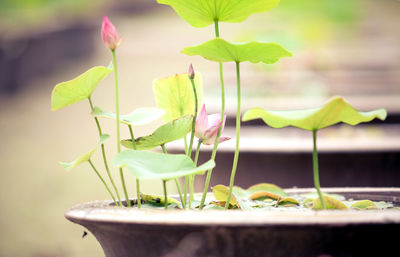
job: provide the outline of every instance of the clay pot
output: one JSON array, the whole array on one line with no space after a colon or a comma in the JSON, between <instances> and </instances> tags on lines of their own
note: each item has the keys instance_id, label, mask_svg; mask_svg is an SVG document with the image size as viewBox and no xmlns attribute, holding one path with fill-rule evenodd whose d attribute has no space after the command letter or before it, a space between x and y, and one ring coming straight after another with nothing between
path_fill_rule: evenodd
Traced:
<instances>
[{"instance_id":1,"label":"clay pot","mask_svg":"<svg viewBox=\"0 0 400 257\"><path fill-rule=\"evenodd\" d=\"M78 205L66 212L65 217L71 221L87 228L97 239L101 245L107 257L184 257L188 256L209 257L231 256L244 257L260 256L283 257L305 257L376 256L393 256L398 250L398 240L400 233L400 210L370 211L357 211L353 210L345 211L259 211L247 212L238 210L220 211L142 210L112 206L111 201L98 201ZM325 192L344 194L347 198L391 201L400 204L400 188L333 188L322 190ZM314 189L289 189L287 193L301 193L312 192Z\"/></svg>"}]
</instances>

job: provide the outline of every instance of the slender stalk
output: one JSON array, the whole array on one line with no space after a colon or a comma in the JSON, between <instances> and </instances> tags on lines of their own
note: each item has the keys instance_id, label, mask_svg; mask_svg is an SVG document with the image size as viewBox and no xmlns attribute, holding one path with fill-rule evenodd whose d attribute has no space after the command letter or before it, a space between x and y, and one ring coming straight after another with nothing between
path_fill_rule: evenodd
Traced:
<instances>
[{"instance_id":1,"label":"slender stalk","mask_svg":"<svg viewBox=\"0 0 400 257\"><path fill-rule=\"evenodd\" d=\"M229 206L230 201L232 193L235 176L236 172L239 154L240 132L240 128L241 122L240 124L241 108L241 99L240 78L240 63L236 61L236 65L237 87L237 104L236 125L236 145L233 164L231 174L228 197L226 203L225 208L226 210Z\"/></svg>"},{"instance_id":2,"label":"slender stalk","mask_svg":"<svg viewBox=\"0 0 400 257\"><path fill-rule=\"evenodd\" d=\"M137 202L138 208L141 208L141 204L140 189L140 183L139 179L136 179L137 198ZM134 150L138 149L137 148L134 135L133 132L132 125L128 124L130 134L133 147Z\"/></svg>"},{"instance_id":3,"label":"slender stalk","mask_svg":"<svg viewBox=\"0 0 400 257\"><path fill-rule=\"evenodd\" d=\"M187 155L190 157L191 157L191 154L193 145L195 128L196 118L197 120L198 99L195 84L194 79L190 78L191 83L193 92L194 93L195 103L194 111L194 115L192 123L192 128L190 140L189 147Z\"/></svg>"},{"instance_id":4,"label":"slender stalk","mask_svg":"<svg viewBox=\"0 0 400 257\"><path fill-rule=\"evenodd\" d=\"M174 180L179 194L180 200L182 204L182 207L185 208L185 205L183 201L183 198L181 189L178 179L175 178ZM167 151L165 146L164 144L162 145L161 146L164 154L167 154Z\"/></svg>"},{"instance_id":5,"label":"slender stalk","mask_svg":"<svg viewBox=\"0 0 400 257\"><path fill-rule=\"evenodd\" d=\"M186 156L188 153L188 147L187 142L187 138L185 135L184 140L185 154Z\"/></svg>"},{"instance_id":6,"label":"slender stalk","mask_svg":"<svg viewBox=\"0 0 400 257\"><path fill-rule=\"evenodd\" d=\"M315 130L313 130L313 166L314 184L321 202L322 208L325 209L326 209L326 207L325 202L320 189L319 172L318 162L317 143L317 131Z\"/></svg>"},{"instance_id":7,"label":"slender stalk","mask_svg":"<svg viewBox=\"0 0 400 257\"><path fill-rule=\"evenodd\" d=\"M113 187L117 197L118 201L118 205L122 206L122 204L120 198L119 192L112 177L108 164L107 159L105 152L105 148L104 144L101 144L102 153L104 165L109 179ZM96 125L97 125L98 131L100 137L103 135L101 127L99 121L97 117L94 117ZM91 97L89 97L88 100L92 111L94 110L94 106L92 102Z\"/></svg>"},{"instance_id":8,"label":"slender stalk","mask_svg":"<svg viewBox=\"0 0 400 257\"><path fill-rule=\"evenodd\" d=\"M186 210L187 198L188 187L189 181L189 176L185 176L184 183L184 193L183 197L184 197L185 208Z\"/></svg>"},{"instance_id":9,"label":"slender stalk","mask_svg":"<svg viewBox=\"0 0 400 257\"><path fill-rule=\"evenodd\" d=\"M191 209L191 203L194 199L194 187L195 175L191 175L189 181L190 194L189 201L189 209ZM196 167L197 165L198 159L200 150L201 142L202 141L199 141L197 147L195 155L195 158L194 163Z\"/></svg>"},{"instance_id":10,"label":"slender stalk","mask_svg":"<svg viewBox=\"0 0 400 257\"><path fill-rule=\"evenodd\" d=\"M221 119L220 117L221 123L222 123L224 119L225 111L225 90L224 81L223 68L223 64L221 61L219 65L220 87L221 85ZM209 169L207 173L206 180L199 209L203 209L209 186L213 169ZM211 157L212 160L215 160L217 150L222 129L222 125L220 127L217 134L216 141L215 141ZM214 25L215 23L215 35L218 39L219 35L219 27L218 20L215 20Z\"/></svg>"},{"instance_id":11,"label":"slender stalk","mask_svg":"<svg viewBox=\"0 0 400 257\"><path fill-rule=\"evenodd\" d=\"M89 159L88 161L92 168L95 172L106 188L106 189L115 203L116 203L116 200L113 194L110 189L107 185L105 181L101 175L95 167L91 160Z\"/></svg>"},{"instance_id":12,"label":"slender stalk","mask_svg":"<svg viewBox=\"0 0 400 257\"><path fill-rule=\"evenodd\" d=\"M112 50L112 55L114 71L115 85L115 96L116 102L115 100L116 108L116 124L117 144L117 151L119 154L121 150L120 141L120 122L119 101L119 95L118 76L118 72L116 54L115 50ZM122 185L124 192L124 193L128 208L132 206L131 205L127 191L125 180L122 167L119 170Z\"/></svg>"},{"instance_id":13,"label":"slender stalk","mask_svg":"<svg viewBox=\"0 0 400 257\"><path fill-rule=\"evenodd\" d=\"M167 191L166 184L166 180L163 180L163 187L165 200L165 204L164 205L166 210L168 207L168 202Z\"/></svg>"}]
</instances>

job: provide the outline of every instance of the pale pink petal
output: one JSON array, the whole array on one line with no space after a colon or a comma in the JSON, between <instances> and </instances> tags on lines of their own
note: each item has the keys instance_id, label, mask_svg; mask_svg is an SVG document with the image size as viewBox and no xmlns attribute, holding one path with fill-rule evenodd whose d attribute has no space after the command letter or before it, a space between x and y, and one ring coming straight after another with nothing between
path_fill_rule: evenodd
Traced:
<instances>
[{"instance_id":1,"label":"pale pink petal","mask_svg":"<svg viewBox=\"0 0 400 257\"><path fill-rule=\"evenodd\" d=\"M220 126L220 114L216 113L218 114L214 114L208 115L208 127Z\"/></svg>"},{"instance_id":2,"label":"pale pink petal","mask_svg":"<svg viewBox=\"0 0 400 257\"><path fill-rule=\"evenodd\" d=\"M220 136L219 143L230 140L232 138L230 137L221 137Z\"/></svg>"},{"instance_id":3,"label":"pale pink petal","mask_svg":"<svg viewBox=\"0 0 400 257\"><path fill-rule=\"evenodd\" d=\"M101 34L103 41L107 47L111 50L115 50L119 44L120 43L119 40L118 33L115 27L110 21L107 16L104 16L103 19Z\"/></svg>"},{"instance_id":4,"label":"pale pink petal","mask_svg":"<svg viewBox=\"0 0 400 257\"><path fill-rule=\"evenodd\" d=\"M204 103L203 106L201 110L198 114L195 124L195 136L202 139L203 138L208 126L208 119L206 109Z\"/></svg>"}]
</instances>

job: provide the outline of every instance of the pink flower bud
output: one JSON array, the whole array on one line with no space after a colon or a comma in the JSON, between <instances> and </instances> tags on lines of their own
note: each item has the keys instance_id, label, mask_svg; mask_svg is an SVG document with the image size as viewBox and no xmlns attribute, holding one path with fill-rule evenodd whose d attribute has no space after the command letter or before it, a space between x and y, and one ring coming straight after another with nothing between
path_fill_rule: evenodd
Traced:
<instances>
[{"instance_id":1,"label":"pink flower bud","mask_svg":"<svg viewBox=\"0 0 400 257\"><path fill-rule=\"evenodd\" d=\"M102 28L101 33L102 39L105 44L110 50L114 50L119 46L120 42L118 35L118 33L115 27L110 21L107 16L104 16L103 19Z\"/></svg>"},{"instance_id":2,"label":"pink flower bud","mask_svg":"<svg viewBox=\"0 0 400 257\"><path fill-rule=\"evenodd\" d=\"M220 128L221 124L220 118L220 114L212 114L207 116L205 105L203 105L202 109L198 115L196 120L195 127L195 136L201 140L203 144L207 145L211 145L215 143L219 128ZM219 142L221 142L231 139L228 137L220 137ZM225 114L224 116L224 120L222 124L221 134L222 134L224 127L226 116Z\"/></svg>"},{"instance_id":3,"label":"pink flower bud","mask_svg":"<svg viewBox=\"0 0 400 257\"><path fill-rule=\"evenodd\" d=\"M193 80L195 77L195 72L192 64L190 64L188 72L189 79Z\"/></svg>"}]
</instances>

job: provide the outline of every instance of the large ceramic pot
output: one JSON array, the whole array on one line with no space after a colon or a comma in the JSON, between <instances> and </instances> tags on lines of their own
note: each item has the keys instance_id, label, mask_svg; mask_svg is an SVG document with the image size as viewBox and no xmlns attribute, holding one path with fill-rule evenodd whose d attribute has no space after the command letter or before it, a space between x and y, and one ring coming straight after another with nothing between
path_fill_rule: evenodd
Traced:
<instances>
[{"instance_id":1,"label":"large ceramic pot","mask_svg":"<svg viewBox=\"0 0 400 257\"><path fill-rule=\"evenodd\" d=\"M280 257L355 256L395 256L398 249L400 230L400 210L370 211L313 211L307 210L299 212L287 211L260 211L248 212L236 210L224 211L185 211L143 210L114 207L110 201L98 201L77 205L65 213L66 218L85 227L92 232L102 246L107 257L181 257L192 256L211 257L229 256L242 257L263 256ZM383 200L400 204L400 188L331 188L322 191L338 193L354 199L368 199L378 201ZM288 193L304 193L314 191L311 189L289 189Z\"/></svg>"}]
</instances>

